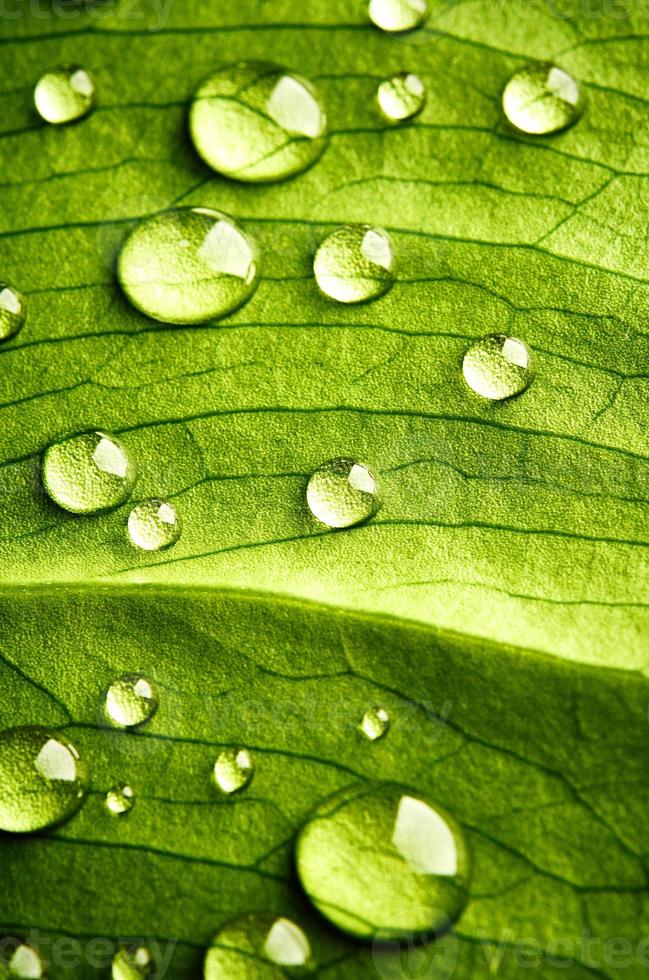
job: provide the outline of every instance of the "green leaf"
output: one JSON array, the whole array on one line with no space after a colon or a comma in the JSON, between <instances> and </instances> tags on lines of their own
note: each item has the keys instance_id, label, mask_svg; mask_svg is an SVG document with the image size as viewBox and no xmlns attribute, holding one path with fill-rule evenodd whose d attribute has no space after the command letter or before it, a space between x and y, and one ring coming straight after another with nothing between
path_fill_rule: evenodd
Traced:
<instances>
[{"instance_id":1,"label":"green leaf","mask_svg":"<svg viewBox=\"0 0 649 980\"><path fill-rule=\"evenodd\" d=\"M91 937L147 936L163 958L175 940L169 977L197 976L204 948L220 923L241 912L264 908L305 921L325 977L387 976L379 950L346 941L309 913L293 872L293 837L317 800L361 779L394 780L412 785L454 814L464 827L474 864L471 900L447 945L459 977L488 977L492 962L503 977L518 977L522 966L538 958L538 976L551 975L557 956L575 961L568 976L642 977L649 915L646 857L649 793L646 777L647 684L637 674L572 665L532 653L500 648L416 625L263 596L180 590L66 588L0 595L0 625L13 638L0 667L2 718L17 724L38 721L66 733L93 766L93 792L76 818L51 834L27 839L0 839L3 885L0 895L0 922L5 932L38 929L41 941L75 936L84 954ZM107 729L98 722L101 694L116 675L135 668L154 678L160 689L160 709L146 728L136 734ZM251 788L236 798L219 800L208 775L221 746L244 741L257 759ZM356 728L366 706L384 704L394 721L389 736L371 745ZM112 819L103 809L102 793L123 781L135 787L137 802L126 818ZM53 977L97 975L88 967L53 970Z\"/></svg>"},{"instance_id":2,"label":"green leaf","mask_svg":"<svg viewBox=\"0 0 649 980\"><path fill-rule=\"evenodd\" d=\"M640 0L625 5L436 3L425 31L396 39L370 27L364 2L122 0L110 5L21 4L2 14L0 274L29 297L28 325L0 350L0 467L4 519L0 552L3 677L0 722L71 726L94 771L94 795L73 822L45 837L0 841L0 929L80 937L133 935L179 939L168 977L197 975L203 947L224 919L257 906L304 916L291 867L291 840L306 814L325 794L359 778L396 778L431 794L465 825L474 855L473 899L457 927L457 977L521 976L520 942L544 952L535 975L554 973L553 942L566 938L571 977L644 976L641 941L647 934L647 608L649 301L645 203L648 170L646 9ZM218 177L199 161L186 136L187 101L201 80L220 64L250 57L275 60L313 79L329 108L331 144L313 169L286 184L245 187ZM138 218L178 203L215 207L236 216L262 246L263 279L252 301L224 322L199 328L160 326L133 311L113 277L117 249ZM172 499L183 517L184 535L174 550L154 556L134 552L123 533L130 504L96 519L67 516L42 498L37 455L54 438L97 426L118 434L139 465L134 501L154 495ZM351 220L386 226L399 256L398 282L388 295L368 306L342 308L320 295L312 279L312 254L329 230ZM578 126L556 137L530 140L513 134L502 122L497 96L510 73L531 58L554 59L583 82L589 106ZM382 476L384 507L370 524L344 533L323 532L303 505L306 477L321 461L343 453L363 459ZM473 398L460 377L460 357L473 338L498 330L523 338L535 352L538 376L523 397L493 407ZM163 688L162 708L149 729L134 738L97 729L97 698L116 671L147 669ZM66 61L84 64L98 80L98 108L74 127L47 127L34 114L30 92L43 70ZM251 788L232 804L215 804L207 776L217 746L232 740L256 747L259 768ZM428 86L428 106L413 123L398 128L382 121L373 96L382 77L407 68ZM380 977L383 966L306 914L327 977ZM104 818L99 793L123 777L137 786L138 803L124 823ZM388 739L361 745L354 728L362 710L378 700L396 719ZM94 975L86 968L51 967L52 977ZM631 962L610 942L629 941Z\"/></svg>"},{"instance_id":3,"label":"green leaf","mask_svg":"<svg viewBox=\"0 0 649 980\"><path fill-rule=\"evenodd\" d=\"M299 20L290 4L241 2L231 11L188 2L171 6L161 27L154 0L5 22L3 56L9 81L3 103L2 275L27 293L31 309L28 329L3 349L2 448L6 528L0 552L0 571L6 581L117 579L258 588L411 618L576 659L641 669L646 663L647 428L648 312L643 192L649 155L644 145L646 107L638 93L636 66L645 62L640 9L624 29L603 11L579 22L534 3L523 20L486 6L441 6L424 33L396 40L367 25L364 3L304 3ZM247 55L296 66L315 81L326 100L333 134L326 155L309 173L284 184L253 187L221 179L201 164L186 139L185 110L194 87L215 66ZM114 255L135 218L178 202L216 207L236 215L261 242L265 279L252 302L223 323L205 328L160 327L129 308L113 281ZM101 520L79 521L48 510L33 485L34 455L55 436L98 425L121 434L140 466L137 496L168 495L185 515L184 541L173 552L153 558L135 555L123 541L124 510ZM312 253L329 228L347 220L374 221L391 230L400 264L399 283L382 301L352 310L321 297L311 275ZM590 107L578 126L554 139L527 140L511 134L500 119L498 92L514 66L537 56L555 57L584 82ZM379 519L352 534L322 536L303 511L304 476L325 458L356 452L384 475L385 507ZM502 329L523 337L537 353L538 377L527 395L506 405L485 405L467 392L457 366L471 338ZM98 76L99 108L80 125L56 129L35 121L30 89L41 70L60 61L82 61ZM429 90L428 108L412 126L384 124L373 101L379 78L406 65L421 75Z\"/></svg>"}]
</instances>

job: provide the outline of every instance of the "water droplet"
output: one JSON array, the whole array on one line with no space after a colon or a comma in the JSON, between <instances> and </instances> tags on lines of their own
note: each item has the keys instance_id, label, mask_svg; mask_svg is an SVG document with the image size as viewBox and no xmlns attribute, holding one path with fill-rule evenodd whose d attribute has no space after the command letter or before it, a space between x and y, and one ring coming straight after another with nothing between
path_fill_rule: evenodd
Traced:
<instances>
[{"instance_id":1,"label":"water droplet","mask_svg":"<svg viewBox=\"0 0 649 980\"><path fill-rule=\"evenodd\" d=\"M117 507L130 495L135 477L134 469L123 446L114 436L98 431L71 436L51 445L44 451L42 463L42 479L44 488L51 499L63 509L78 514L90 514Z\"/></svg>"},{"instance_id":2,"label":"water droplet","mask_svg":"<svg viewBox=\"0 0 649 980\"><path fill-rule=\"evenodd\" d=\"M494 334L483 337L472 344L464 355L463 364L463 374L468 386L479 395L490 400L503 400L522 393L529 385L533 376L532 353L523 341L503 335Z\"/></svg>"},{"instance_id":3,"label":"water droplet","mask_svg":"<svg viewBox=\"0 0 649 980\"><path fill-rule=\"evenodd\" d=\"M412 119L423 109L426 99L426 93L424 84L418 76L408 72L401 72L382 82L379 86L377 94L378 103L385 117L391 121L398 122Z\"/></svg>"},{"instance_id":4,"label":"water droplet","mask_svg":"<svg viewBox=\"0 0 649 980\"><path fill-rule=\"evenodd\" d=\"M147 218L136 227L122 246L118 261L118 277L126 296L137 309L153 319L173 324L197 324L220 318L234 311L251 297L258 285L259 269L259 253L255 242L232 218L218 211L205 208L179 208Z\"/></svg>"},{"instance_id":5,"label":"water droplet","mask_svg":"<svg viewBox=\"0 0 649 980\"><path fill-rule=\"evenodd\" d=\"M444 924L457 918L466 903L469 861L461 829L451 817L432 803L394 784L363 784L349 787L324 802L301 831L297 842L297 871L306 893L321 913L342 930L364 939L393 940L434 933Z\"/></svg>"},{"instance_id":6,"label":"water droplet","mask_svg":"<svg viewBox=\"0 0 649 980\"><path fill-rule=\"evenodd\" d=\"M39 952L31 946L19 940L11 938L0 939L0 979L5 980L40 980L43 976L43 964Z\"/></svg>"},{"instance_id":7,"label":"water droplet","mask_svg":"<svg viewBox=\"0 0 649 980\"><path fill-rule=\"evenodd\" d=\"M153 682L139 674L125 674L113 682L108 689L105 696L105 713L108 720L117 727L126 728L133 728L141 725L150 720L157 710L159 703L157 690Z\"/></svg>"},{"instance_id":8,"label":"water droplet","mask_svg":"<svg viewBox=\"0 0 649 980\"><path fill-rule=\"evenodd\" d=\"M223 750L219 755L214 766L214 779L218 788L225 794L231 794L244 788L250 783L254 773L254 763L250 752L242 748L233 747Z\"/></svg>"},{"instance_id":9,"label":"water droplet","mask_svg":"<svg viewBox=\"0 0 649 980\"><path fill-rule=\"evenodd\" d=\"M370 0L369 7L369 16L373 23L382 30L392 33L400 33L416 29L422 26L428 15L426 0Z\"/></svg>"},{"instance_id":10,"label":"water droplet","mask_svg":"<svg viewBox=\"0 0 649 980\"><path fill-rule=\"evenodd\" d=\"M371 741L375 741L386 735L390 727L390 719L387 711L383 707L375 706L368 709L364 715L361 724L361 729L364 735Z\"/></svg>"},{"instance_id":11,"label":"water droplet","mask_svg":"<svg viewBox=\"0 0 649 980\"><path fill-rule=\"evenodd\" d=\"M309 942L303 930L291 920L262 913L253 913L228 923L217 933L206 956L204 967L204 980L282 980L295 969L309 965L311 954Z\"/></svg>"},{"instance_id":12,"label":"water droplet","mask_svg":"<svg viewBox=\"0 0 649 980\"><path fill-rule=\"evenodd\" d=\"M88 789L88 771L76 748L66 737L37 726L8 728L0 733L0 829L11 832L31 832L48 828L69 818L79 809Z\"/></svg>"},{"instance_id":13,"label":"water droplet","mask_svg":"<svg viewBox=\"0 0 649 980\"><path fill-rule=\"evenodd\" d=\"M339 228L327 237L318 248L314 261L314 272L319 288L330 298L343 303L358 303L375 299L386 293L393 284L394 258L390 238L384 230L364 225L353 225Z\"/></svg>"},{"instance_id":14,"label":"water droplet","mask_svg":"<svg viewBox=\"0 0 649 980\"><path fill-rule=\"evenodd\" d=\"M0 281L0 341L8 340L17 334L24 325L26 318L26 303L24 298L14 287Z\"/></svg>"},{"instance_id":15,"label":"water droplet","mask_svg":"<svg viewBox=\"0 0 649 980\"><path fill-rule=\"evenodd\" d=\"M301 172L314 163L323 151L326 144L326 113L316 91L307 80L276 65L264 62L250 61L226 66L209 77L195 93L190 112L190 133L197 152L216 171L229 177L246 182L267 182L281 180Z\"/></svg>"},{"instance_id":16,"label":"water droplet","mask_svg":"<svg viewBox=\"0 0 649 980\"><path fill-rule=\"evenodd\" d=\"M132 788L126 785L115 787L107 792L105 799L105 807L111 814L116 816L124 814L130 811L135 804L135 796Z\"/></svg>"},{"instance_id":17,"label":"water droplet","mask_svg":"<svg viewBox=\"0 0 649 980\"><path fill-rule=\"evenodd\" d=\"M122 947L114 955L111 966L111 974L112 980L141 980L151 974L154 966L153 959L150 949L146 945L142 944L129 947Z\"/></svg>"},{"instance_id":18,"label":"water droplet","mask_svg":"<svg viewBox=\"0 0 649 980\"><path fill-rule=\"evenodd\" d=\"M159 551L172 547L178 540L181 533L181 526L180 521L174 506L163 500L154 498L138 503L132 510L128 519L128 532L133 544L139 548L149 551Z\"/></svg>"},{"instance_id":19,"label":"water droplet","mask_svg":"<svg viewBox=\"0 0 649 980\"><path fill-rule=\"evenodd\" d=\"M508 122L519 131L527 134L544 135L563 130L577 121L583 110L584 104L579 85L573 77L552 63L540 62L527 65L514 73L505 86L502 98L503 109Z\"/></svg>"},{"instance_id":20,"label":"water droplet","mask_svg":"<svg viewBox=\"0 0 649 980\"><path fill-rule=\"evenodd\" d=\"M372 517L378 510L380 503L378 484L377 479L365 465L351 458L341 457L324 463L312 474L307 487L306 495L309 508L316 519L331 528L347 528L358 524Z\"/></svg>"},{"instance_id":21,"label":"water droplet","mask_svg":"<svg viewBox=\"0 0 649 980\"><path fill-rule=\"evenodd\" d=\"M95 97L95 83L90 73L85 69L77 65L64 65L46 72L39 80L35 88L34 95L35 106L40 116L49 123L62 124L77 120L88 114L94 105Z\"/></svg>"}]
</instances>

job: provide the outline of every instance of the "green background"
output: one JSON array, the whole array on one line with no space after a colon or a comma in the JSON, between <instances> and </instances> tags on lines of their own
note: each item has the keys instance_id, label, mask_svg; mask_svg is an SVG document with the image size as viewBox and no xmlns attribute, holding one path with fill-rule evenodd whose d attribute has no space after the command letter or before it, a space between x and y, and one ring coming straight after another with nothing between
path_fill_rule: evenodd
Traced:
<instances>
[{"instance_id":1,"label":"green background","mask_svg":"<svg viewBox=\"0 0 649 980\"><path fill-rule=\"evenodd\" d=\"M0 276L27 294L30 318L22 333L0 350L1 640L0 722L71 726L93 769L95 794L121 780L134 784L139 802L126 821L110 821L94 795L76 819L48 837L0 841L0 930L89 937L139 935L180 938L168 977L196 975L203 948L221 921L252 908L299 912L303 902L291 871L291 838L317 800L357 778L398 778L439 801L465 826L474 857L473 898L450 941L458 977L521 976L520 944L543 951L534 975L641 977L646 971L648 815L648 313L646 207L649 166L649 9L644 3L437 3L425 31L398 39L371 28L363 2L131 2L89 8L7 0L0 22ZM212 68L244 57L272 59L312 78L328 106L331 143L316 167L286 184L252 187L221 180L199 161L186 137L187 99ZM264 259L262 283L250 304L216 326L166 328L129 308L113 280L118 246L138 218L174 204L211 206L233 214L259 241ZM173 551L154 556L135 553L123 533L129 507L87 520L63 514L42 498L37 453L55 437L95 426L118 433L139 465L134 500L154 495L172 499L183 517L184 535ZM398 257L398 282L388 296L366 307L342 308L320 296L311 276L312 253L329 230L344 221L369 221L390 230ZM553 58L582 81L589 105L577 127L551 139L525 139L508 130L499 113L499 93L510 72L532 58ZM304 509L305 479L322 460L341 454L357 455L382 475L384 506L375 521L348 533L323 533ZM458 365L470 340L492 330L522 337L535 351L538 375L523 398L486 406L464 386ZM44 69L64 62L81 63L96 75L100 103L89 118L60 130L39 122L31 105L32 86ZM115 672L139 669L156 678L163 692L160 713L140 737L98 730L98 697ZM358 948L306 916L325 977L412 976ZM378 114L373 94L382 77L397 70L415 70L428 86L428 106L413 125L390 127ZM207 778L218 746L233 741L256 747L257 775L249 791L234 802L216 803ZM368 704L387 705L396 722L385 742L363 744L354 727ZM563 969L551 957L560 940L578 963ZM631 962L609 947L616 938L630 942ZM600 951L584 955L583 938L598 937ZM95 973L51 966L52 977Z\"/></svg>"}]
</instances>

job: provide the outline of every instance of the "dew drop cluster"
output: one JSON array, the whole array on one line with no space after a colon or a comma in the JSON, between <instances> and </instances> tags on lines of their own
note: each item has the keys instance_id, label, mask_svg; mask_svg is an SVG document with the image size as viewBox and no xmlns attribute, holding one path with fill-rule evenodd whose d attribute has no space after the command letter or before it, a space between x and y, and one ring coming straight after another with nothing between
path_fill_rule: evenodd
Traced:
<instances>
[{"instance_id":1,"label":"dew drop cluster","mask_svg":"<svg viewBox=\"0 0 649 980\"><path fill-rule=\"evenodd\" d=\"M322 802L306 820L296 842L295 863L298 876L309 902L333 925L357 939L377 941L432 935L456 920L466 903L470 869L468 853L460 825L441 807L411 789L389 783L354 784ZM64 735L34 725L0 731L0 830L18 835L50 830L75 816L91 790L89 769L75 745ZM215 935L204 961L205 979L284 977L284 970L313 966L313 955L307 932L289 917L254 912L227 923ZM101 699L104 721L127 737L152 721L161 704L156 684L141 673L124 674L112 681ZM229 797L248 788L256 769L252 751L242 746L224 747L214 762L212 776L218 794ZM131 980L148 976L155 969L149 948L141 946L119 948L112 961L111 974L115 980ZM136 791L126 782L108 789L102 802L108 817L124 818L136 804ZM389 735L390 717L382 706L373 706L364 713L360 729L371 743ZM21 943L12 954L13 976L41 976L17 971L18 965L40 963L37 952Z\"/></svg>"},{"instance_id":2,"label":"dew drop cluster","mask_svg":"<svg viewBox=\"0 0 649 980\"><path fill-rule=\"evenodd\" d=\"M354 784L320 803L302 825L295 848L296 873L312 906L335 927L362 941L397 941L438 934L459 918L466 904L472 865L462 827L446 809L411 788L390 783ZM197 87L189 108L189 135L197 155L218 175L247 185L283 181L308 171L330 147L327 112L317 86L296 72L268 62L249 60L217 68ZM262 258L258 243L238 219L210 207L177 207L145 217L124 238L117 260L117 277L126 299L144 316L164 324L193 326L220 320L250 301L261 282ZM84 755L64 732L34 724L0 730L0 831L21 836L51 830L76 816L90 794L90 771ZM138 472L127 445L101 428L56 438L41 454L41 483L49 502L70 515L89 517L114 510L131 500ZM217 931L203 961L205 980L269 980L314 967L315 961L307 930L287 915L254 911L225 924ZM389 233L368 218L367 223L348 223L322 234L313 259L313 279L321 301L349 305L381 300L396 283L396 247ZM522 136L547 137L576 124L586 104L578 81L556 63L535 62L520 66L502 87L502 113L507 125ZM360 525L376 516L382 501L377 470L352 454L342 453L315 465L305 484L305 507L319 527L340 531ZM524 340L496 332L477 337L464 353L458 372L471 392L486 404L521 396L534 378L533 354ZM34 85L34 106L41 120L54 127L78 122L93 111L98 93L93 73L82 65L66 64L47 69ZM162 703L157 683L137 669L113 678L101 697L100 720L125 738L134 738L153 721ZM172 503L155 495L132 503L125 524L129 542L141 552L161 552L175 545L181 537L181 519ZM413 121L427 106L426 84L406 66L378 83L374 108L388 125ZM206 773L216 804L235 805L255 777L256 763L252 749L235 744L222 748ZM369 21L384 34L397 35L424 29L429 11L425 0L369 0ZM15 338L27 321L27 302L15 285L0 281L0 342ZM0 976L39 978L44 974L39 952L24 942L3 945ZM122 947L111 961L112 980L140 980L156 968L147 945ZM367 745L389 737L392 718L382 705L367 707L358 726L368 752L382 752ZM134 808L139 793L126 781L101 790L104 816L122 818Z\"/></svg>"}]
</instances>

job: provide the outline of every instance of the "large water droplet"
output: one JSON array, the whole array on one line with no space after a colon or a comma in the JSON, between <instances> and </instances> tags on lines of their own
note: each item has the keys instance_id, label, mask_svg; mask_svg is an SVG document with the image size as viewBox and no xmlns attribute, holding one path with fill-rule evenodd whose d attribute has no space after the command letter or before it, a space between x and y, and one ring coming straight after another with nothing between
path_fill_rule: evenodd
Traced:
<instances>
[{"instance_id":1,"label":"large water droplet","mask_svg":"<svg viewBox=\"0 0 649 980\"><path fill-rule=\"evenodd\" d=\"M140 980L149 976L153 971L154 966L153 959L150 949L144 944L127 947L122 947L114 955L111 966L111 974L112 980Z\"/></svg>"},{"instance_id":2,"label":"large water droplet","mask_svg":"<svg viewBox=\"0 0 649 980\"><path fill-rule=\"evenodd\" d=\"M117 507L130 495L135 477L134 469L123 446L114 436L98 431L75 435L53 444L44 451L42 463L42 478L44 489L52 500L65 510L80 514L89 514Z\"/></svg>"},{"instance_id":3,"label":"large water droplet","mask_svg":"<svg viewBox=\"0 0 649 980\"><path fill-rule=\"evenodd\" d=\"M351 458L341 457L324 463L312 474L307 487L306 495L309 508L316 519L331 528L347 528L360 523L372 517L378 510L380 503L378 481L367 466Z\"/></svg>"},{"instance_id":4,"label":"large water droplet","mask_svg":"<svg viewBox=\"0 0 649 980\"><path fill-rule=\"evenodd\" d=\"M122 815L130 811L133 807L135 803L135 797L133 789L128 785L123 785L115 787L107 792L104 802L106 808L111 815L118 816Z\"/></svg>"},{"instance_id":5,"label":"large water droplet","mask_svg":"<svg viewBox=\"0 0 649 980\"><path fill-rule=\"evenodd\" d=\"M503 109L508 122L518 130L526 134L545 135L559 131L575 123L583 111L584 103L578 83L572 76L552 63L540 62L527 65L514 73L505 86L502 98Z\"/></svg>"},{"instance_id":6,"label":"large water droplet","mask_svg":"<svg viewBox=\"0 0 649 980\"><path fill-rule=\"evenodd\" d=\"M83 117L92 109L95 99L95 85L91 74L85 69L77 65L64 65L48 71L39 79L34 92L34 102L39 115L47 122L55 124L69 123Z\"/></svg>"},{"instance_id":7,"label":"large water droplet","mask_svg":"<svg viewBox=\"0 0 649 980\"><path fill-rule=\"evenodd\" d=\"M384 230L364 225L351 225L337 229L322 242L316 253L314 261L314 272L319 288L328 296L337 301L345 303L358 303L376 299L388 291L393 283L394 256L389 236Z\"/></svg>"},{"instance_id":8,"label":"large water droplet","mask_svg":"<svg viewBox=\"0 0 649 980\"><path fill-rule=\"evenodd\" d=\"M153 716L158 708L159 700L156 687L152 681L139 674L125 674L111 683L105 695L104 707L106 718L117 727L126 728L133 728L148 722Z\"/></svg>"},{"instance_id":9,"label":"large water droplet","mask_svg":"<svg viewBox=\"0 0 649 980\"><path fill-rule=\"evenodd\" d=\"M382 30L392 33L400 33L416 29L422 26L428 15L426 0L370 0L369 7L369 16L373 23Z\"/></svg>"},{"instance_id":10,"label":"large water droplet","mask_svg":"<svg viewBox=\"0 0 649 980\"><path fill-rule=\"evenodd\" d=\"M0 829L11 832L31 832L51 827L69 818L79 809L88 789L88 771L76 748L66 737L37 726L9 728L0 733Z\"/></svg>"},{"instance_id":11,"label":"large water droplet","mask_svg":"<svg viewBox=\"0 0 649 980\"><path fill-rule=\"evenodd\" d=\"M503 400L522 393L529 385L533 376L532 353L523 341L503 335L487 335L474 342L464 355L463 364L463 374L467 383L478 395L491 400Z\"/></svg>"},{"instance_id":12,"label":"large water droplet","mask_svg":"<svg viewBox=\"0 0 649 980\"><path fill-rule=\"evenodd\" d=\"M260 913L253 913L228 923L217 933L205 958L204 969L204 980L282 980L293 971L309 964L311 954L309 942L304 932L297 924L286 918Z\"/></svg>"},{"instance_id":13,"label":"large water droplet","mask_svg":"<svg viewBox=\"0 0 649 980\"><path fill-rule=\"evenodd\" d=\"M152 319L175 324L197 324L220 318L234 311L251 297L258 285L259 267L259 253L255 242L232 218L218 211L205 208L179 208L150 217L141 222L126 239L118 258L118 276L125 294L135 307Z\"/></svg>"},{"instance_id":14,"label":"large water droplet","mask_svg":"<svg viewBox=\"0 0 649 980\"><path fill-rule=\"evenodd\" d=\"M0 341L8 340L20 331L26 321L26 303L24 297L13 287L0 281Z\"/></svg>"},{"instance_id":15,"label":"large water droplet","mask_svg":"<svg viewBox=\"0 0 649 980\"><path fill-rule=\"evenodd\" d=\"M323 803L301 831L297 842L297 870L306 893L322 914L341 929L363 939L394 940L433 933L458 917L466 902L469 865L468 855L461 830L454 820L432 803L394 784L363 784L349 787Z\"/></svg>"},{"instance_id":16,"label":"large water droplet","mask_svg":"<svg viewBox=\"0 0 649 980\"><path fill-rule=\"evenodd\" d=\"M212 168L228 177L247 182L265 182L281 180L305 170L320 156L326 144L326 114L317 93L307 80L276 65L264 62L250 61L227 66L215 73L203 83L195 94L190 113L190 133L197 151Z\"/></svg>"},{"instance_id":17,"label":"large water droplet","mask_svg":"<svg viewBox=\"0 0 649 980\"><path fill-rule=\"evenodd\" d=\"M172 547L178 540L181 533L181 526L179 517L173 505L163 500L154 498L140 502L132 510L128 519L128 533L134 545L139 548L149 551L159 551Z\"/></svg>"},{"instance_id":18,"label":"large water droplet","mask_svg":"<svg viewBox=\"0 0 649 980\"><path fill-rule=\"evenodd\" d=\"M378 103L385 117L394 122L399 122L411 119L417 115L424 107L426 99L426 93L424 84L418 76L408 72L401 72L382 82L379 86L377 93Z\"/></svg>"},{"instance_id":19,"label":"large water droplet","mask_svg":"<svg viewBox=\"0 0 649 980\"><path fill-rule=\"evenodd\" d=\"M366 737L371 741L375 741L387 734L390 726L390 719L388 713L385 708L378 706L374 706L367 709L363 716L361 724L361 730Z\"/></svg>"},{"instance_id":20,"label":"large water droplet","mask_svg":"<svg viewBox=\"0 0 649 980\"><path fill-rule=\"evenodd\" d=\"M43 963L39 952L28 944L13 938L0 939L0 980L40 980L44 973Z\"/></svg>"},{"instance_id":21,"label":"large water droplet","mask_svg":"<svg viewBox=\"0 0 649 980\"><path fill-rule=\"evenodd\" d=\"M231 794L245 788L250 782L254 773L254 762L251 754L247 749L232 747L224 750L219 754L214 766L214 779L218 788L225 794Z\"/></svg>"}]
</instances>

